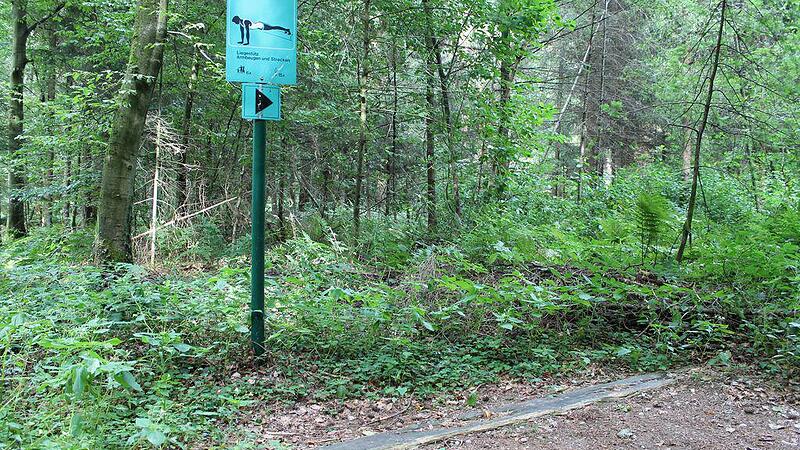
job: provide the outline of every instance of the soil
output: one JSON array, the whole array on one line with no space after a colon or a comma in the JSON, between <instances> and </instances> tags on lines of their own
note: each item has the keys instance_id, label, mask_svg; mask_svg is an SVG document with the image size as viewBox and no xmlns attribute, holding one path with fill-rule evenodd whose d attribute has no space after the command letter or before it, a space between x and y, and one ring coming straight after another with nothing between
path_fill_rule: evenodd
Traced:
<instances>
[{"instance_id":1,"label":"soil","mask_svg":"<svg viewBox=\"0 0 800 450\"><path fill-rule=\"evenodd\" d=\"M566 450L601 449L800 449L800 387L791 383L772 383L751 374L724 372L703 368L676 373L676 382L664 388L616 401L591 405L581 409L535 419L523 424L464 436L423 447L427 450L448 449L562 449ZM452 396L427 401L385 398L279 405L257 404L231 434L231 444L246 441L267 448L279 442L285 448L296 449L316 448L381 432L401 429L414 425L441 422L444 426L464 424L453 418L470 411L480 413L498 406L622 378L628 375L599 368L576 379L549 379L527 383L508 381Z\"/></svg>"},{"instance_id":2,"label":"soil","mask_svg":"<svg viewBox=\"0 0 800 450\"><path fill-rule=\"evenodd\" d=\"M763 384L748 378L727 379L719 374L694 372L681 377L677 383L657 391L645 393L619 401L597 404L563 414L539 418L522 425L463 437L459 439L428 446L422 449L539 449L543 450L624 449L743 449L800 449L800 418L796 396L766 388Z\"/></svg>"}]
</instances>

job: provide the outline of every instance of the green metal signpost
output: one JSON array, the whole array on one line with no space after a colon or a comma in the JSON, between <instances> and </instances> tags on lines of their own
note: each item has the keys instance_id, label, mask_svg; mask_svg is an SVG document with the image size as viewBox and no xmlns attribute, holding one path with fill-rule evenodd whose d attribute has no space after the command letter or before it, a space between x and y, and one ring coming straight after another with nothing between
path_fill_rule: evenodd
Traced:
<instances>
[{"instance_id":1,"label":"green metal signpost","mask_svg":"<svg viewBox=\"0 0 800 450\"><path fill-rule=\"evenodd\" d=\"M280 88L275 85L296 84L296 48L297 0L228 0L226 46L226 79L231 82L242 82L242 118L253 120L252 198L251 313L251 339L255 356L261 356L265 351L265 335L264 326L265 308L264 275L265 243L264 239L265 217L265 188L266 120L280 120Z\"/></svg>"},{"instance_id":2,"label":"green metal signpost","mask_svg":"<svg viewBox=\"0 0 800 450\"><path fill-rule=\"evenodd\" d=\"M265 302L264 287L264 266L265 244L264 236L265 216L265 166L266 120L255 120L253 132L252 185L252 209L251 296L251 339L256 356L261 356L264 352L264 306Z\"/></svg>"}]
</instances>

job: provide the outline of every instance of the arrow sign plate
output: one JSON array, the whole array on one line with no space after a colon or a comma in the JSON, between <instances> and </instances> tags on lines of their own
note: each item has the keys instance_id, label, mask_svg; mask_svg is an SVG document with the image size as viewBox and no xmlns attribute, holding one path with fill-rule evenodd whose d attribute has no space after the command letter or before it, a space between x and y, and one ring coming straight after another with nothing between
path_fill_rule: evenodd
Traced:
<instances>
[{"instance_id":1,"label":"arrow sign plate","mask_svg":"<svg viewBox=\"0 0 800 450\"><path fill-rule=\"evenodd\" d=\"M242 107L242 118L252 120L281 120L281 96L279 87L261 84L243 84Z\"/></svg>"}]
</instances>

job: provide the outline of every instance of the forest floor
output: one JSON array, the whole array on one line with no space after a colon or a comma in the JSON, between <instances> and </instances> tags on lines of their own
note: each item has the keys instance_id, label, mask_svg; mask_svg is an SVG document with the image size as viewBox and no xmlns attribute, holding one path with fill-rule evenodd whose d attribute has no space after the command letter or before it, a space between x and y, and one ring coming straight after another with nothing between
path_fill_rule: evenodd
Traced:
<instances>
[{"instance_id":1,"label":"forest floor","mask_svg":"<svg viewBox=\"0 0 800 450\"><path fill-rule=\"evenodd\" d=\"M720 371L704 367L673 373L674 382L667 386L621 399L596 403L581 408L540 417L490 431L463 435L420 447L427 450L444 449L640 449L800 449L800 385L781 382L781 387L754 374L753 370ZM507 381L483 387L477 390L429 400L378 398L288 405L256 404L231 431L231 443L245 441L269 447L292 449L315 448L436 421L446 428L463 425L456 417L470 411L490 419L490 411L499 406L559 393L626 377L625 373L596 369L575 379L557 378L529 382Z\"/></svg>"}]
</instances>

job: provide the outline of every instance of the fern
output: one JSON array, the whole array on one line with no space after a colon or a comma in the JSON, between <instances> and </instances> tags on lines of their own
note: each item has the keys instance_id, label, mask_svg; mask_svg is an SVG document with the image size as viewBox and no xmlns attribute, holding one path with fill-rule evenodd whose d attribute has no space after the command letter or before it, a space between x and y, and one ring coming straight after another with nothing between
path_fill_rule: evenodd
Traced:
<instances>
[{"instance_id":1,"label":"fern","mask_svg":"<svg viewBox=\"0 0 800 450\"><path fill-rule=\"evenodd\" d=\"M636 201L636 207L634 214L640 239L642 259L642 263L644 263L647 253L657 243L669 217L669 206L667 201L662 195L655 193L648 193L646 192L639 195Z\"/></svg>"}]
</instances>

